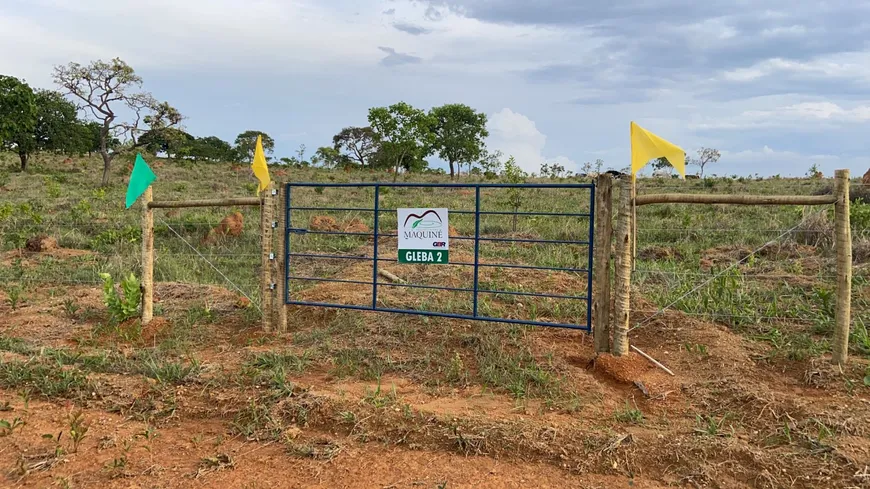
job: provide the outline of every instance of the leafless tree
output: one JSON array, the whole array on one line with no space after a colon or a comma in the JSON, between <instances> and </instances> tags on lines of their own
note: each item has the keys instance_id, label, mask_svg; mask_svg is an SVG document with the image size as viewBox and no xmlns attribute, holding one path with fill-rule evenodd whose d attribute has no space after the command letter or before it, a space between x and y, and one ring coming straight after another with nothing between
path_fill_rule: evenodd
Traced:
<instances>
[{"instance_id":1,"label":"leafless tree","mask_svg":"<svg viewBox=\"0 0 870 489\"><path fill-rule=\"evenodd\" d=\"M183 117L174 107L165 102L159 102L148 92L137 91L142 85L142 80L127 63L119 58L115 58L108 62L97 60L86 66L75 63L56 66L54 70L54 81L66 91L77 103L79 109L89 114L100 124L100 154L104 163L101 185L108 186L111 163L119 148L112 148L112 142L117 138L130 147L136 147L138 134L147 131L139 125L144 124L152 130L164 129L179 124ZM125 107L130 113L130 119L126 121L119 121L118 109Z\"/></svg>"}]
</instances>

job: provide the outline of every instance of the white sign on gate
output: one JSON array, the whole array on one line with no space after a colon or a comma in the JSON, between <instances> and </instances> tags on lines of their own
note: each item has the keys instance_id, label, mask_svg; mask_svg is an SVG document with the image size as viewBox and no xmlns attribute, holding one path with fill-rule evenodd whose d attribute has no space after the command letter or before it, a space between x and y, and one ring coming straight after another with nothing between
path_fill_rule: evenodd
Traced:
<instances>
[{"instance_id":1,"label":"white sign on gate","mask_svg":"<svg viewBox=\"0 0 870 489\"><path fill-rule=\"evenodd\" d=\"M448 263L449 241L448 208L401 208L397 210L398 222L398 263L431 263L444 264Z\"/></svg>"}]
</instances>

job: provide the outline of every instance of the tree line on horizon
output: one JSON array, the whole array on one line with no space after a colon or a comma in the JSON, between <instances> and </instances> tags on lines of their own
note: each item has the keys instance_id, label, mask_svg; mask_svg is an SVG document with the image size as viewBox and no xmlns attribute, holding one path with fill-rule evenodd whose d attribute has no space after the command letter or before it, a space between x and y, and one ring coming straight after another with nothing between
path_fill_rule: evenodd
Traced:
<instances>
[{"instance_id":1,"label":"tree line on horizon","mask_svg":"<svg viewBox=\"0 0 870 489\"><path fill-rule=\"evenodd\" d=\"M12 76L0 75L0 149L15 152L19 157L21 171L26 171L31 156L41 152L71 155L99 154L103 161L102 186L108 185L111 165L116 155L137 151L170 157L212 162L252 160L257 137L261 135L265 153L274 153L275 140L263 131L245 130L231 143L216 136L195 137L181 127L184 116L168 102L159 102L150 92L140 90L144 82L128 64L118 57L107 62L98 59L85 66L74 62L54 67L53 80L60 90L33 89L24 81ZM501 172L509 158L498 151L489 151L484 141L488 136L486 115L464 104L447 104L425 111L402 101L388 106L369 108L367 116L368 126L347 126L333 136L331 145L321 146L306 160L304 144L292 157L268 158L272 164L334 168L359 167L392 171L396 177L399 172L442 171L430 169L426 158L435 155L447 163L451 179L465 167L467 172L494 176ZM572 174L556 162L543 162L540 176L559 178ZM702 167L719 159L719 152L710 148L701 148L698 160L690 159L689 163ZM602 171L603 161L582 164L583 175ZM653 164L658 169L670 167L667 160L660 159Z\"/></svg>"},{"instance_id":2,"label":"tree line on horizon","mask_svg":"<svg viewBox=\"0 0 870 489\"><path fill-rule=\"evenodd\" d=\"M141 90L143 81L128 64L118 57L108 61L97 60L85 65L73 63L55 66L52 78L59 90L33 89L24 81L10 75L0 75L0 149L17 153L21 171L26 171L32 155L43 152L70 155L99 154L103 161L102 186L108 185L111 166L116 155L134 151L205 161L252 160L257 137L262 136L264 151L273 153L275 140L263 131L249 130L240 133L232 144L216 136L195 137L181 128L182 114L167 102L160 102L151 93ZM331 168L354 166L401 171L421 171L428 168L426 157L436 154L449 164L451 177L464 165L469 166L479 162L485 168L494 169L501 164L502 154L488 152L483 140L488 136L486 115L463 104L449 104L433 108L427 112L400 101L390 106L370 108L367 127L345 127L333 137L332 145L319 147L308 162L303 144L295 157L279 158L277 162L302 166L315 165Z\"/></svg>"}]
</instances>

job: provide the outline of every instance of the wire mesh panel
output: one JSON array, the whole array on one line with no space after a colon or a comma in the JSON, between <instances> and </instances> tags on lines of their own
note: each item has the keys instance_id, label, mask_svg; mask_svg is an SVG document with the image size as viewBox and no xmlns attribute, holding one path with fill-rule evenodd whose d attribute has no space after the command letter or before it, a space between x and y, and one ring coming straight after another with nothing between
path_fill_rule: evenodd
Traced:
<instances>
[{"instance_id":1,"label":"wire mesh panel","mask_svg":"<svg viewBox=\"0 0 870 489\"><path fill-rule=\"evenodd\" d=\"M589 330L594 209L594 186L590 184L438 184L416 183L288 183L285 196L286 230L285 302L290 305L332 307ZM445 264L403 263L399 261L397 212L398 208L447 208L449 212L449 262Z\"/></svg>"}]
</instances>

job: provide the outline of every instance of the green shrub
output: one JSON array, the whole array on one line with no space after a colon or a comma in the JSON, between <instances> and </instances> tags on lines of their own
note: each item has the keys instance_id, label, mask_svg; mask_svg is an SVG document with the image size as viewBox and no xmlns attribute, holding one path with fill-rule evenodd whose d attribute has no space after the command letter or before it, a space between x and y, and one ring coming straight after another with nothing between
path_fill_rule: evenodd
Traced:
<instances>
[{"instance_id":1,"label":"green shrub","mask_svg":"<svg viewBox=\"0 0 870 489\"><path fill-rule=\"evenodd\" d=\"M116 322L122 322L138 315L139 308L141 301L141 294L140 283L133 273L126 277L122 278L120 285L123 295L119 294L112 279L110 274L101 272L100 276L103 281L103 290L104 302L110 313L112 320Z\"/></svg>"}]
</instances>

